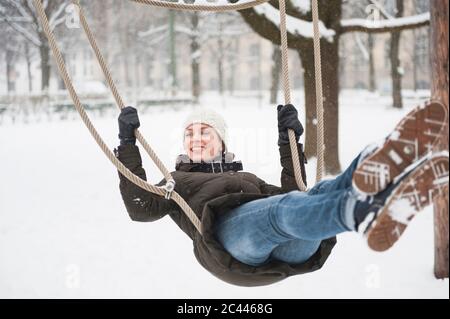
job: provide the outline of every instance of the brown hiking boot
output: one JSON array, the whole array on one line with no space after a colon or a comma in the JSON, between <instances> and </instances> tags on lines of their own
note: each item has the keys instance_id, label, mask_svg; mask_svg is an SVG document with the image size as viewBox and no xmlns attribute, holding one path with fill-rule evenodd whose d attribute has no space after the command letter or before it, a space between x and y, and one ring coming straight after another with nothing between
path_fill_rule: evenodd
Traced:
<instances>
[{"instance_id":1,"label":"brown hiking boot","mask_svg":"<svg viewBox=\"0 0 450 319\"><path fill-rule=\"evenodd\" d=\"M362 193L369 195L373 195L378 193L384 189L399 175L413 163L432 151L439 139L442 133L448 118L448 113L446 107L439 102L435 101L430 101L414 109L403 118L385 141L384 144L363 160L353 174L353 187Z\"/></svg>"},{"instance_id":2,"label":"brown hiking boot","mask_svg":"<svg viewBox=\"0 0 450 319\"><path fill-rule=\"evenodd\" d=\"M383 251L389 249L399 238L415 215L433 202L434 197L442 193L449 180L449 163L448 152L441 152L443 153L433 155L407 174L399 177L400 181L392 184L384 191L380 193L381 197L384 192L389 192L382 206L375 204L375 208L367 211L366 219L358 227L358 231L363 232L367 239L368 244L370 248L376 251ZM375 202L379 195L374 195Z\"/></svg>"}]
</instances>

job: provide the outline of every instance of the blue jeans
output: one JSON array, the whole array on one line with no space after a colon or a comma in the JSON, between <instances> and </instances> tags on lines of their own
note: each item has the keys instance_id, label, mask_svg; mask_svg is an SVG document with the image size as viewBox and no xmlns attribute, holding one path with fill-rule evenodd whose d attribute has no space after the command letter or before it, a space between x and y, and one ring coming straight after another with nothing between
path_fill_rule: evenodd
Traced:
<instances>
[{"instance_id":1,"label":"blue jeans","mask_svg":"<svg viewBox=\"0 0 450 319\"><path fill-rule=\"evenodd\" d=\"M353 214L355 204L358 196L352 185L352 175L359 162L360 154L345 171L334 179L321 181L307 192L294 191L284 194L272 196L243 204L219 217L215 225L216 238L233 257L246 264L254 266L259 266L274 259L293 264L303 262L309 259L318 249L322 240L330 238L340 233L355 230Z\"/></svg>"}]
</instances>

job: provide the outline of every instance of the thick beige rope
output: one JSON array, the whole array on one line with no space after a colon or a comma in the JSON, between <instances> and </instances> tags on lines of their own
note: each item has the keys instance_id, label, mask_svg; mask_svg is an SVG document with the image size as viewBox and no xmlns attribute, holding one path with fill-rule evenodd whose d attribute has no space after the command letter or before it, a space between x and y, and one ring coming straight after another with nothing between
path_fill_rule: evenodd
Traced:
<instances>
[{"instance_id":1,"label":"thick beige rope","mask_svg":"<svg viewBox=\"0 0 450 319\"><path fill-rule=\"evenodd\" d=\"M221 12L241 10L249 8L270 1L268 0L257 0L240 3L232 3L225 5L216 5L212 3L209 5L204 4L202 5L180 3L181 0L178 2L173 2L157 0L131 0L131 1L149 5L155 6L172 9L192 11L200 11Z\"/></svg>"},{"instance_id":2,"label":"thick beige rope","mask_svg":"<svg viewBox=\"0 0 450 319\"><path fill-rule=\"evenodd\" d=\"M323 93L322 82L321 59L320 38L319 23L318 0L313 0L311 4L312 8L313 23L314 37L314 51L315 73L316 95L317 131L317 162L316 179L316 183L320 181L323 177L324 165L324 153L325 149L324 140L324 126Z\"/></svg>"},{"instance_id":3,"label":"thick beige rope","mask_svg":"<svg viewBox=\"0 0 450 319\"><path fill-rule=\"evenodd\" d=\"M163 196L167 193L165 188L152 185L135 175L121 163L109 149L96 130L85 111L74 88L63 59L50 26L44 9L41 0L32 0L37 11L38 18L40 19L44 31L48 39L50 47L56 60L59 71L69 93L74 103L75 107L80 115L84 123L97 143L105 154L113 164L125 177L138 186L150 192ZM173 191L172 190L171 198L181 207L201 235L202 234L201 223L193 211L180 195Z\"/></svg>"},{"instance_id":4,"label":"thick beige rope","mask_svg":"<svg viewBox=\"0 0 450 319\"><path fill-rule=\"evenodd\" d=\"M279 0L280 22L281 45L282 61L282 69L283 87L285 100L285 104L291 104L290 85L289 80L288 47L287 35L286 20L286 15L285 0ZM307 188L302 178L301 172L301 168L296 139L294 131L290 128L288 131L289 138L295 178L298 188L302 191L306 191Z\"/></svg>"}]
</instances>

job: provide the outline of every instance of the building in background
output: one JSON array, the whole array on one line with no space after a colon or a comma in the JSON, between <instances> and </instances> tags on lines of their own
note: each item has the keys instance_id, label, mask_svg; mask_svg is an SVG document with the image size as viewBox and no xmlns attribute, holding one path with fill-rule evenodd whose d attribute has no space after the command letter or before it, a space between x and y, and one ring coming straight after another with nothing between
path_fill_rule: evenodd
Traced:
<instances>
[{"instance_id":1,"label":"building in background","mask_svg":"<svg viewBox=\"0 0 450 319\"><path fill-rule=\"evenodd\" d=\"M145 19L134 25L127 23L120 30L126 29L125 36L113 29L118 28L116 12L107 11L104 15L101 24L96 28L110 29L107 33L93 28L99 36L98 40L107 61L110 66L115 80L121 90L138 92L154 92L169 94L173 84L170 52L170 42L168 38L156 33L144 41L139 35L143 28L138 26L145 25ZM224 32L222 42L224 49L220 52L217 35L201 42L200 57L200 75L202 91L219 91L222 86L223 94L236 94L240 91L265 91L270 89L271 81L273 45L250 30L246 24L237 16L234 28L242 30L242 34L229 36ZM387 95L391 89L389 50L389 34L373 35L373 46L370 50L368 35L363 33L351 33L343 36L340 41L340 59L341 89L370 89L369 51L372 51L375 73L375 90ZM430 89L429 42L428 27L416 30L402 32L400 57L404 74L403 89ZM75 83L82 85L84 90L91 88L96 91L105 90L103 75L81 29L73 29L59 32L59 37L64 36L71 38L69 43L63 49L70 73ZM177 91L187 93L191 91L192 79L190 37L184 32L176 33L175 54ZM13 93L26 94L29 90L26 63L19 59L13 67L9 66L10 78L9 88ZM291 84L296 90L303 87L303 70L296 51L290 51ZM50 91L60 90L64 88L52 58L52 71ZM39 61L35 60L31 67L34 92L40 88L40 76ZM0 93L7 94L6 71L6 63L0 65ZM417 9L410 5L405 5L405 16L415 14ZM163 26L167 24L166 11L161 10L159 24ZM138 6L123 6L128 10L138 10Z\"/></svg>"}]
</instances>

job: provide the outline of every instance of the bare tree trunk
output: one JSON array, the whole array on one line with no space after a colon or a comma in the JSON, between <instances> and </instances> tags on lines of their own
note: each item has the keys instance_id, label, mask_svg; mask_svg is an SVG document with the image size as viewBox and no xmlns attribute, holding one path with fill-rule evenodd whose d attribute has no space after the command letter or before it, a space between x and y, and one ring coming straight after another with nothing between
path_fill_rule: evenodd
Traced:
<instances>
[{"instance_id":1,"label":"bare tree trunk","mask_svg":"<svg viewBox=\"0 0 450 319\"><path fill-rule=\"evenodd\" d=\"M272 64L271 80L270 101L271 104L276 104L278 99L277 100L278 94L280 81L281 63L281 51L280 46L276 45L273 45Z\"/></svg>"},{"instance_id":2,"label":"bare tree trunk","mask_svg":"<svg viewBox=\"0 0 450 319\"><path fill-rule=\"evenodd\" d=\"M177 74L176 51L176 44L175 21L175 11L170 9L169 14L169 25L170 47L170 66L171 86L172 96L176 95L178 85Z\"/></svg>"},{"instance_id":3,"label":"bare tree trunk","mask_svg":"<svg viewBox=\"0 0 450 319\"><path fill-rule=\"evenodd\" d=\"M375 92L376 90L376 74L374 58L374 51L373 53L374 47L374 35L370 34L368 34L368 41L369 61L369 91L371 92Z\"/></svg>"},{"instance_id":4,"label":"bare tree trunk","mask_svg":"<svg viewBox=\"0 0 450 319\"><path fill-rule=\"evenodd\" d=\"M229 88L229 94L233 96L235 89L235 81L237 68L239 60L238 57L240 42L239 37L236 37L234 41L234 49L232 61L231 60L230 77L229 75L230 80L228 90Z\"/></svg>"},{"instance_id":5,"label":"bare tree trunk","mask_svg":"<svg viewBox=\"0 0 450 319\"><path fill-rule=\"evenodd\" d=\"M125 21L125 17L127 16L127 9L123 2L119 2L116 8L118 17L117 22L115 25L116 31L117 32L120 49L119 61L123 76L120 79L120 81L127 89L131 87L130 72L129 61L129 54L131 54L129 45L128 40L128 25ZM98 11L103 8L98 7ZM99 34L102 35L102 33Z\"/></svg>"},{"instance_id":6,"label":"bare tree trunk","mask_svg":"<svg viewBox=\"0 0 450 319\"><path fill-rule=\"evenodd\" d=\"M217 64L219 92L221 96L224 94L224 74L223 65L224 61L223 48L223 42L222 35L219 35L218 40L218 59ZM221 28L220 26L220 31L218 32L221 32Z\"/></svg>"},{"instance_id":7,"label":"bare tree trunk","mask_svg":"<svg viewBox=\"0 0 450 319\"><path fill-rule=\"evenodd\" d=\"M133 56L132 54L133 60L134 71L133 86L133 100L135 104L136 105L137 105L139 100L141 89L141 80L140 71L142 68L141 60L139 56L136 52L133 52Z\"/></svg>"},{"instance_id":8,"label":"bare tree trunk","mask_svg":"<svg viewBox=\"0 0 450 319\"><path fill-rule=\"evenodd\" d=\"M127 90L130 86L131 80L130 81L129 66L128 55L126 54L122 56L123 66L124 76L125 80L125 84L127 88Z\"/></svg>"},{"instance_id":9,"label":"bare tree trunk","mask_svg":"<svg viewBox=\"0 0 450 319\"><path fill-rule=\"evenodd\" d=\"M126 24L124 23L119 31L123 33L122 36L122 48L123 52L122 56L123 62L123 67L125 80L126 88L128 89L132 87L132 81L130 73L134 71L132 69L130 66L130 56L134 53L128 51L130 47L128 32L128 30ZM127 10L123 8L122 6L122 10Z\"/></svg>"},{"instance_id":10,"label":"bare tree trunk","mask_svg":"<svg viewBox=\"0 0 450 319\"><path fill-rule=\"evenodd\" d=\"M414 91L417 91L418 89L418 73L417 75L418 69L417 65L418 63L417 49L417 30L413 30L413 66L412 64L413 70L413 87Z\"/></svg>"},{"instance_id":11,"label":"bare tree trunk","mask_svg":"<svg viewBox=\"0 0 450 319\"><path fill-rule=\"evenodd\" d=\"M314 75L314 65L313 61L314 57L303 50L302 49L299 53L302 63L304 66L304 71L305 113L305 154L307 158L316 157L317 155L317 127L316 123L317 119L316 107L316 103Z\"/></svg>"},{"instance_id":12,"label":"bare tree trunk","mask_svg":"<svg viewBox=\"0 0 450 319\"><path fill-rule=\"evenodd\" d=\"M391 67L392 83L393 105L396 108L401 108L403 107L401 91L402 89L402 78L401 65L399 57L399 50L401 34L401 31L396 31L391 33L391 46L390 53ZM396 0L396 5L397 11L395 17L402 17L404 10L403 0Z\"/></svg>"},{"instance_id":13,"label":"bare tree trunk","mask_svg":"<svg viewBox=\"0 0 450 319\"><path fill-rule=\"evenodd\" d=\"M258 107L262 107L263 99L263 86L262 67L262 60L261 47L261 43L262 42L258 41L258 45L257 64L257 75L258 79L257 83L258 87L258 95L257 93L258 99Z\"/></svg>"},{"instance_id":14,"label":"bare tree trunk","mask_svg":"<svg viewBox=\"0 0 450 319\"><path fill-rule=\"evenodd\" d=\"M6 67L6 72L7 92L11 94L14 90L13 79L12 77L14 69L13 60L14 56L14 52L11 50L7 48L6 51L5 57Z\"/></svg>"},{"instance_id":15,"label":"bare tree trunk","mask_svg":"<svg viewBox=\"0 0 450 319\"><path fill-rule=\"evenodd\" d=\"M41 46L39 47L41 62L41 90L44 91L48 89L49 88L50 76L50 54L47 40L45 37L41 39Z\"/></svg>"},{"instance_id":16,"label":"bare tree trunk","mask_svg":"<svg viewBox=\"0 0 450 319\"><path fill-rule=\"evenodd\" d=\"M325 148L325 173L333 175L339 173L341 170L339 159L339 115L338 109L339 101L339 58L338 52L339 48L338 40L331 43L321 40L323 83L324 106ZM311 40L308 44L310 48L302 48L299 52L304 69L305 101L306 114L305 147L305 153L308 158L317 156L317 141L316 137L317 131L315 80L314 55L313 44Z\"/></svg>"},{"instance_id":17,"label":"bare tree trunk","mask_svg":"<svg viewBox=\"0 0 450 319\"><path fill-rule=\"evenodd\" d=\"M192 30L194 34L191 39L191 59L192 81L192 94L194 101L194 103L198 103L199 101L201 87L200 76L200 53L201 55L200 48L200 43L198 37L199 13L194 11L191 15L191 24Z\"/></svg>"},{"instance_id":18,"label":"bare tree trunk","mask_svg":"<svg viewBox=\"0 0 450 319\"><path fill-rule=\"evenodd\" d=\"M25 56L27 68L28 86L28 91L31 93L33 89L32 79L31 64L31 54L28 42L25 42Z\"/></svg>"},{"instance_id":19,"label":"bare tree trunk","mask_svg":"<svg viewBox=\"0 0 450 319\"><path fill-rule=\"evenodd\" d=\"M430 50L432 70L432 98L439 100L446 105L448 111L449 95L449 67L448 63L449 59L448 43L449 31L449 2L442 0L439 1L435 0L431 2L431 38ZM444 192L444 196L436 198L434 202L434 214L435 250L435 267L434 272L437 279L449 278L449 192L448 185ZM448 123L439 147L448 150L449 143L448 127Z\"/></svg>"}]
</instances>

